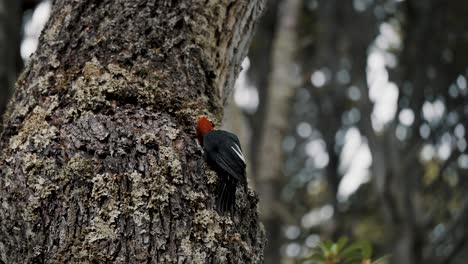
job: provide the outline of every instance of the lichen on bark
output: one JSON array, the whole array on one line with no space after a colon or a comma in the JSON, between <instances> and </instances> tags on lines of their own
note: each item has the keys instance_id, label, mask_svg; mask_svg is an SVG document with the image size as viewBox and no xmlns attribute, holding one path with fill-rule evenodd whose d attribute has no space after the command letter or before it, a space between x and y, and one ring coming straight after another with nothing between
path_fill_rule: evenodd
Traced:
<instances>
[{"instance_id":1,"label":"lichen on bark","mask_svg":"<svg viewBox=\"0 0 468 264\"><path fill-rule=\"evenodd\" d=\"M54 4L52 16L41 36L39 48L17 83L17 90L5 116L4 129L0 143L0 260L6 263L60 263L64 262L155 263L261 263L263 258L263 232L257 219L256 196L252 191L237 193L236 213L232 216L219 216L213 208L217 176L205 166L199 147L194 142L193 123L195 116L206 114L218 123L222 114L222 106L237 74L256 20L263 6L263 1L155 1L93 0L73 1L57 0Z\"/></svg>"}]
</instances>

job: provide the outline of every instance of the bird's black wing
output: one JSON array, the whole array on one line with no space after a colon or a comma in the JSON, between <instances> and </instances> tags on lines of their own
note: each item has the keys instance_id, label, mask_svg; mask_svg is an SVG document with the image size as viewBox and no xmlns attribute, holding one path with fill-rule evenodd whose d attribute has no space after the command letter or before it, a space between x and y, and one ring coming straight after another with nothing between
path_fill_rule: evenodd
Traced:
<instances>
[{"instance_id":1,"label":"bird's black wing","mask_svg":"<svg viewBox=\"0 0 468 264\"><path fill-rule=\"evenodd\" d=\"M215 163L218 168L224 171L232 177L241 182L246 182L246 166L245 159L242 152L238 138L233 134L226 131L218 130L214 130L205 135L204 146L208 159Z\"/></svg>"}]
</instances>

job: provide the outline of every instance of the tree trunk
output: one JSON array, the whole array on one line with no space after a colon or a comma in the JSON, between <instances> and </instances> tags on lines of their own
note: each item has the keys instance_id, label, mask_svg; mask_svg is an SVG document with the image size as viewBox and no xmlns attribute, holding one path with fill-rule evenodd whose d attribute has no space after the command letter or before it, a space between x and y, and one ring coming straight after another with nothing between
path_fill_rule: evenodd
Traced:
<instances>
[{"instance_id":1,"label":"tree trunk","mask_svg":"<svg viewBox=\"0 0 468 264\"><path fill-rule=\"evenodd\" d=\"M259 171L257 167L260 161L261 153L260 147L262 140L264 126L264 122L267 112L266 105L269 95L268 89L270 88L269 83L272 69L273 44L278 26L278 20L279 4L282 0L269 0L266 8L257 28L250 47L249 52L250 66L247 72L247 81L257 89L259 99L256 111L253 113L244 112L247 118L250 129L248 155L250 162L250 171L254 172Z\"/></svg>"},{"instance_id":2,"label":"tree trunk","mask_svg":"<svg viewBox=\"0 0 468 264\"><path fill-rule=\"evenodd\" d=\"M253 192L244 193L241 189L237 194L236 213L232 216L220 216L213 208L217 176L207 168L194 138L194 117L205 114L218 124L222 114L222 104L232 87L250 40L254 24L260 13L265 1L167 1L85 0L77 1L55 0L51 18L41 36L39 48L17 83L17 91L7 112L0 144L0 263L68 263L85 262L108 263L262 263L264 236L257 219L256 207L257 199Z\"/></svg>"},{"instance_id":3,"label":"tree trunk","mask_svg":"<svg viewBox=\"0 0 468 264\"><path fill-rule=\"evenodd\" d=\"M282 204L279 196L284 177L282 171L283 157L282 142L289 127L288 119L290 114L290 105L295 92L297 76L292 70L294 70L297 34L297 26L302 2L298 0L285 0L280 3L278 17L278 28L273 45L272 62L272 72L270 76L267 102L265 102L265 118L263 133L260 143L257 169L255 173L256 187L261 196L260 213L267 230L268 243L266 249L266 263L281 263L281 255L279 250L283 242L280 226L286 222L281 219L281 212L287 211Z\"/></svg>"}]
</instances>

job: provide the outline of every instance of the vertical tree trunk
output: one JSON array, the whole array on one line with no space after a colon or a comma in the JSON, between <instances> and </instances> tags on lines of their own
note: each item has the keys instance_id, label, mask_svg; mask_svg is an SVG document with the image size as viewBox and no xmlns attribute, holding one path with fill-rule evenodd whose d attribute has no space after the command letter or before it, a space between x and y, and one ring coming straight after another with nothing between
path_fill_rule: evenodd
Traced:
<instances>
[{"instance_id":1,"label":"vertical tree trunk","mask_svg":"<svg viewBox=\"0 0 468 264\"><path fill-rule=\"evenodd\" d=\"M265 103L265 110L266 117L259 150L258 164L256 173L256 186L261 196L261 208L260 212L267 228L268 242L266 252L266 263L280 263L281 257L279 250L282 244L281 233L281 226L283 223L277 211L281 211L281 202L279 198L280 188L283 182L282 171L283 157L282 142L288 128L288 120L290 112L290 105L295 92L297 77L294 72L290 72L296 68L294 68L297 34L297 25L302 2L298 0L286 0L281 2L279 7L278 28L273 46L272 61L272 73L269 82L268 97Z\"/></svg>"},{"instance_id":2,"label":"vertical tree trunk","mask_svg":"<svg viewBox=\"0 0 468 264\"><path fill-rule=\"evenodd\" d=\"M19 80L16 93L6 115L0 145L0 260L6 263L70 263L83 262L114 263L262 263L264 238L257 219L255 194L238 191L236 214L232 217L218 215L214 209L214 196L217 176L207 169L194 139L193 121L196 116L206 114L218 124L222 113L222 103L231 89L250 40L254 24L264 5L263 1L165 1L87 0L77 1L55 0L51 18L41 36L39 48Z\"/></svg>"},{"instance_id":3,"label":"vertical tree trunk","mask_svg":"<svg viewBox=\"0 0 468 264\"><path fill-rule=\"evenodd\" d=\"M250 132L248 154L251 166L250 170L255 173L261 156L260 147L262 139L265 119L266 115L266 104L269 94L269 83L272 69L273 44L278 26L278 13L280 0L269 0L267 6L256 30L249 52L250 66L247 72L247 81L257 88L259 100L256 112L251 114L247 113L248 124L250 128Z\"/></svg>"}]
</instances>

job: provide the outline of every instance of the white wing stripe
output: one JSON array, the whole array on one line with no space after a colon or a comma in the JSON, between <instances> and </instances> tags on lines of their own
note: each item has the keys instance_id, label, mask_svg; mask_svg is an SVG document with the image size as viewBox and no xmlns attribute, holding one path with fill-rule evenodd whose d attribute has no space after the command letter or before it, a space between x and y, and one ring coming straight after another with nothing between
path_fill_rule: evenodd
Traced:
<instances>
[{"instance_id":1,"label":"white wing stripe","mask_svg":"<svg viewBox=\"0 0 468 264\"><path fill-rule=\"evenodd\" d=\"M239 146L235 144L236 145L232 146L231 147L237 155L241 158L244 163L245 163L245 159L243 155L242 156L242 151L241 151Z\"/></svg>"}]
</instances>

